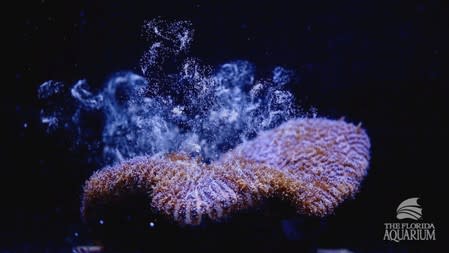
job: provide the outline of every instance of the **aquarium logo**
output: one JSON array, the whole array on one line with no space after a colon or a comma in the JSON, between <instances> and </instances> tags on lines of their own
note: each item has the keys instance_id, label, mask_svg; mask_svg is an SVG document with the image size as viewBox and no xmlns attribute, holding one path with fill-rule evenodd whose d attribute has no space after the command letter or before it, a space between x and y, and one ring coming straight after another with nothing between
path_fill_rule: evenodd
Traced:
<instances>
[{"instance_id":1,"label":"aquarium logo","mask_svg":"<svg viewBox=\"0 0 449 253\"><path fill-rule=\"evenodd\" d=\"M398 207L397 210L397 216L396 214L397 219L401 220L405 219L420 220L422 217L422 209L420 205L417 202L419 198L409 198L401 203Z\"/></svg>"},{"instance_id":2,"label":"aquarium logo","mask_svg":"<svg viewBox=\"0 0 449 253\"><path fill-rule=\"evenodd\" d=\"M416 197L407 199L400 203L396 211L396 218L399 220L411 220L417 222L407 223L384 223L385 227L385 231L384 235L383 240L398 242L403 241L421 241L436 240L435 227L433 223L426 223L422 222L422 209L418 202L419 198Z\"/></svg>"}]
</instances>

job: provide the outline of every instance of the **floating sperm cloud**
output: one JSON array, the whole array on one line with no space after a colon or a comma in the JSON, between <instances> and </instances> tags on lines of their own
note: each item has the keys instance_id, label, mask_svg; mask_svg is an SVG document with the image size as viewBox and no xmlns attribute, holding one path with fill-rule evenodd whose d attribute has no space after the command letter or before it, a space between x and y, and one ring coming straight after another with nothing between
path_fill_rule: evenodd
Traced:
<instances>
[{"instance_id":1,"label":"floating sperm cloud","mask_svg":"<svg viewBox=\"0 0 449 253\"><path fill-rule=\"evenodd\" d=\"M141 155L150 155L178 151L201 156L206 161L216 160L224 152L238 144L255 137L259 131L272 128L298 115L293 95L284 87L292 80L292 72L282 67L275 67L269 76L256 77L256 67L248 61L237 60L214 67L202 64L200 60L187 56L193 33L192 25L186 21L170 23L159 20L152 20L144 24L143 35L151 44L140 60L141 73L121 72L114 74L101 88L92 89L86 80L80 80L69 88L70 98L64 97L64 86L61 82L47 81L39 87L39 97L45 105L41 111L41 120L49 132L61 128L75 129L78 137L77 142L86 146L101 147L104 155L104 164L111 164ZM94 142L91 137L86 138L90 129L85 126L88 113L95 113L105 122L91 123L103 125L101 137ZM67 100L75 100L74 107L67 106ZM166 71L167 64L171 70L175 66L175 71Z\"/></svg>"}]
</instances>

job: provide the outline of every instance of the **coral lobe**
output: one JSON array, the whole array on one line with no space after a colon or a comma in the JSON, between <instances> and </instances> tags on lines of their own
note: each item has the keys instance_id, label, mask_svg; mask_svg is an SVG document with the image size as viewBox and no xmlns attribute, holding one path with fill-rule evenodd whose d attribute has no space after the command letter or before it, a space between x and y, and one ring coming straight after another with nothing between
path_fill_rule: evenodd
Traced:
<instances>
[{"instance_id":1,"label":"coral lobe","mask_svg":"<svg viewBox=\"0 0 449 253\"><path fill-rule=\"evenodd\" d=\"M240 211L257 206L261 201L271 198L287 201L300 213L320 217L330 214L343 201L357 192L360 183L367 171L369 160L369 139L364 130L359 127L341 120L337 121L319 118L313 119L291 119L275 129L262 132L254 139L243 143L225 154L217 161L207 164L198 159L182 153L173 153L148 157L137 157L112 167L105 168L95 173L85 184L82 202L82 215L88 221L95 219L95 209L102 205L116 202L132 193L139 192L146 194L152 210L176 223L184 225L198 225L206 218L215 221L228 217Z\"/></svg>"}]
</instances>

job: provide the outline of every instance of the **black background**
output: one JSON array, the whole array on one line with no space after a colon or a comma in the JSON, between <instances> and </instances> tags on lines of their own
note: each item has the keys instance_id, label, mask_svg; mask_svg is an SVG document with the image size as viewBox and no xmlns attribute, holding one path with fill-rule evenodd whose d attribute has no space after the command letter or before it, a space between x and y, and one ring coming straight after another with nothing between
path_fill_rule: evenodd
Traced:
<instances>
[{"instance_id":1,"label":"black background","mask_svg":"<svg viewBox=\"0 0 449 253\"><path fill-rule=\"evenodd\" d=\"M392 243L382 241L385 222L395 222L395 209L400 202L411 197L420 197L424 210L424 220L436 224L438 242L448 238L442 221L443 205L447 200L447 178L443 174L448 168L448 129L445 121L448 91L448 4L444 1L404 1L292 1L288 3L273 1L207 3L202 1L163 1L158 3L125 1L46 1L24 2L3 11L13 13L14 18L5 22L12 30L13 46L6 49L12 57L8 64L14 68L6 73L12 80L2 84L2 129L1 153L5 164L1 167L3 191L0 249L21 252L70 252L71 245L90 241L79 218L79 207L82 182L97 168L94 162L86 161L85 148L71 149L70 138L61 133L49 137L39 123L39 104L36 93L37 87L46 80L53 79L70 84L82 78L99 87L112 73L122 70L138 71L138 60L148 44L140 35L144 20L157 17L190 20L196 30L191 53L213 67L230 60L243 59L253 62L261 74L279 65L295 70L297 77L292 87L300 106L306 110L316 106L319 115L334 118L342 116L353 122L362 122L372 141L372 158L369 174L356 198L343 204L326 222L327 228L318 238L318 247L347 248L363 252L391 251L396 252L420 251L427 252L430 242ZM81 233L80 238L74 238L74 232Z\"/></svg>"}]
</instances>

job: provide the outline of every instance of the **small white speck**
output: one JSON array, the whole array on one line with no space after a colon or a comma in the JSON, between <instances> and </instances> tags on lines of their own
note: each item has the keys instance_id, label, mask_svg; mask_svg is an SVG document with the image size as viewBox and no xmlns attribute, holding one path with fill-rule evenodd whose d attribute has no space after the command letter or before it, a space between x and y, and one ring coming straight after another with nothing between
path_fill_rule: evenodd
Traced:
<instances>
[{"instance_id":1,"label":"small white speck","mask_svg":"<svg viewBox=\"0 0 449 253\"><path fill-rule=\"evenodd\" d=\"M29 124L25 123L23 125L24 128L27 128L29 126L27 125Z\"/></svg>"},{"instance_id":2,"label":"small white speck","mask_svg":"<svg viewBox=\"0 0 449 253\"><path fill-rule=\"evenodd\" d=\"M155 223L151 222L150 221L149 225L152 229L155 225Z\"/></svg>"},{"instance_id":3,"label":"small white speck","mask_svg":"<svg viewBox=\"0 0 449 253\"><path fill-rule=\"evenodd\" d=\"M184 107L182 106L177 106L172 109L172 113L178 116L181 116L179 115L183 114L184 110Z\"/></svg>"},{"instance_id":4,"label":"small white speck","mask_svg":"<svg viewBox=\"0 0 449 253\"><path fill-rule=\"evenodd\" d=\"M104 223L104 222L101 218L99 221L99 224L103 225Z\"/></svg>"},{"instance_id":5,"label":"small white speck","mask_svg":"<svg viewBox=\"0 0 449 253\"><path fill-rule=\"evenodd\" d=\"M80 235L78 234L80 233L76 232L74 234L75 237L78 237Z\"/></svg>"}]
</instances>

